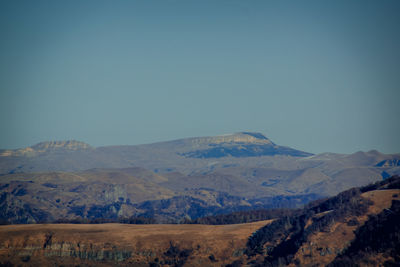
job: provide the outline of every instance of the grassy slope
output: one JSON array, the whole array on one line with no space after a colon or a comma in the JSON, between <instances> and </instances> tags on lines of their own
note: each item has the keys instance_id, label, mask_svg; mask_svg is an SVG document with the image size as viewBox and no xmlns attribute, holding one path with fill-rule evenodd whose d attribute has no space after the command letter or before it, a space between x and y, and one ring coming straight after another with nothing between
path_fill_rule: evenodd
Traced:
<instances>
[{"instance_id":1,"label":"grassy slope","mask_svg":"<svg viewBox=\"0 0 400 267\"><path fill-rule=\"evenodd\" d=\"M365 246L359 239L363 239L360 231L356 239L355 231L367 223L370 225L367 232L371 233L379 228L380 222L375 225L369 221L378 215L385 219L382 213L395 214L393 204L400 200L400 177L393 177L373 185L352 189L341 193L335 197L313 203L301 213L275 220L270 224L260 229L249 238L247 254L251 257L246 262L252 266L293 266L297 265L304 266L325 266L341 255L345 255L348 262L348 248L360 243ZM393 261L393 252L388 252L378 244L378 251L386 256L372 254L368 262L361 262L366 266L373 266L388 261ZM389 232L388 236L394 237L390 244L396 243L396 236ZM361 255L358 251L353 249L351 253ZM371 253L371 248L367 248Z\"/></svg>"},{"instance_id":2,"label":"grassy slope","mask_svg":"<svg viewBox=\"0 0 400 267\"><path fill-rule=\"evenodd\" d=\"M270 221L261 221L253 223L217 226L205 225L125 225L117 224L83 225L60 224L44 225L16 225L0 226L0 263L7 263L32 265L43 264L58 264L62 263L66 265L85 264L92 266L104 264L137 264L153 262L157 258L161 261L173 261L175 257L167 253L172 245L180 251L187 251L189 255L185 262L191 266L219 266L223 263L227 263L233 259L240 258L245 246L247 238L256 230ZM92 255L100 251L112 251L117 254L117 252L130 251L132 255L120 262L112 259L108 260L94 259L88 260L68 256L72 250L92 251ZM215 260L210 260L210 255L214 256ZM184 255L180 255L176 258L184 258ZM62 252L65 256L59 256Z\"/></svg>"}]
</instances>

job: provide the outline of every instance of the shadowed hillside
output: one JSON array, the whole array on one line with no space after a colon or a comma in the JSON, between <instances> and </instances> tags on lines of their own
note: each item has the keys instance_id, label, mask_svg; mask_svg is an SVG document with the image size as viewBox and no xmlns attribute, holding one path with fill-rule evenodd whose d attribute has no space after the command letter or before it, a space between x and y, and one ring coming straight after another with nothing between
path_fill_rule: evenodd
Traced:
<instances>
[{"instance_id":1,"label":"shadowed hillside","mask_svg":"<svg viewBox=\"0 0 400 267\"><path fill-rule=\"evenodd\" d=\"M252 266L312 266L316 264L323 266L330 263L330 266L355 266L360 263L364 266L377 266L381 264L391 264L399 261L399 252L397 248L400 244L397 226L397 221L399 214L398 204L400 200L400 177L397 176L369 186L351 189L331 198L312 203L300 213L282 217L265 226L252 235L248 240L246 254L250 257L245 261Z\"/></svg>"}]
</instances>

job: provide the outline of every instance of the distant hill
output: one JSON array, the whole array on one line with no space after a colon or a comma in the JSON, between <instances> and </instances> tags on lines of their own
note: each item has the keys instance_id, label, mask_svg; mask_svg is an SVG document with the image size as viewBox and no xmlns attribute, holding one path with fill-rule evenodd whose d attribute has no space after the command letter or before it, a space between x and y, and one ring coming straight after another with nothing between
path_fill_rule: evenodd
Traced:
<instances>
[{"instance_id":1,"label":"distant hill","mask_svg":"<svg viewBox=\"0 0 400 267\"><path fill-rule=\"evenodd\" d=\"M157 174L142 168L127 168L123 169L93 169L81 172L58 172L9 174L1 176L0 193L0 223L31 223L65 221L117 220L123 218L141 217L152 218L156 222L180 222L187 219L193 219L209 215L259 208L290 207L298 207L321 196L316 194L285 196L278 195L270 189L253 185L236 177L227 175L223 176L212 175L188 176L176 174L171 177Z\"/></svg>"}]
</instances>

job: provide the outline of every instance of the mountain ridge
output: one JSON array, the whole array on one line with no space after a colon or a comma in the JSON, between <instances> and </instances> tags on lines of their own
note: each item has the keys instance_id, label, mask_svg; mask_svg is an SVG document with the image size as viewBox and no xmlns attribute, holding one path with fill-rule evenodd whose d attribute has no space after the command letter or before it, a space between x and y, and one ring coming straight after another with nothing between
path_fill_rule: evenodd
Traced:
<instances>
[{"instance_id":1,"label":"mountain ridge","mask_svg":"<svg viewBox=\"0 0 400 267\"><path fill-rule=\"evenodd\" d=\"M125 146L91 147L83 142L75 141L43 142L30 147L41 152L27 156L0 156L0 204L0 219L12 222L22 222L78 218L89 219L97 219L97 217L114 218L121 216L154 216L161 222L175 222L188 218L245 209L268 207L298 207L313 199L332 195L349 188L375 182L400 173L399 154L387 155L375 151L354 153L349 155L328 153L311 156L305 152L277 145L260 133L241 132L222 136L189 138L136 146Z\"/></svg>"},{"instance_id":2,"label":"mountain ridge","mask_svg":"<svg viewBox=\"0 0 400 267\"><path fill-rule=\"evenodd\" d=\"M57 151L73 151L82 150L95 149L88 144L81 141L73 140L61 140L57 141L46 141L40 142L36 144L25 148L13 149L4 150L0 150L0 157L13 156L17 157L20 156L36 156L34 155L45 153Z\"/></svg>"},{"instance_id":3,"label":"mountain ridge","mask_svg":"<svg viewBox=\"0 0 400 267\"><path fill-rule=\"evenodd\" d=\"M137 166L160 171L178 171L188 173L204 168L208 168L209 164L208 159L212 160L216 159L229 162L237 158L256 158L262 156L283 156L302 157L312 155L311 153L297 150L287 147L277 145L260 133L240 132L238 133L215 136L186 138L140 145L128 145L93 147L83 142L71 140L67 141L46 141L26 148L11 150L0 150L0 174L25 172L56 171L80 171L93 168L124 168Z\"/></svg>"},{"instance_id":4,"label":"mountain ridge","mask_svg":"<svg viewBox=\"0 0 400 267\"><path fill-rule=\"evenodd\" d=\"M237 142L253 142L266 143L275 145L272 141L263 134L258 132L235 132L237 133L224 134L213 136L205 136L189 137L148 143L132 145L112 145L100 146L94 147L89 144L85 142L73 139L57 140L45 140L30 146L22 148L10 149L0 149L0 150L5 151L15 151L22 150L30 148L34 150L42 150L50 148L69 148L72 150L80 148L82 149L91 148L109 147L128 146L135 146L152 145L164 143L191 142L195 144L198 143L210 143Z\"/></svg>"}]
</instances>

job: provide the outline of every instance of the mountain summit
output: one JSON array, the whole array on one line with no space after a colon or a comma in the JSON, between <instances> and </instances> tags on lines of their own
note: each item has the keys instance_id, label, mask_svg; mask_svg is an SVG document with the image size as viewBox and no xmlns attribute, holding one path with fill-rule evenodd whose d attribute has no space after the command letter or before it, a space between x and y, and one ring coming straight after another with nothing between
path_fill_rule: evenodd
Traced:
<instances>
[{"instance_id":1,"label":"mountain summit","mask_svg":"<svg viewBox=\"0 0 400 267\"><path fill-rule=\"evenodd\" d=\"M207 145L207 147L180 154L186 157L193 158L210 158L233 157L245 157L268 156L283 155L297 157L306 157L314 154L282 146L278 146L262 134L261 133L245 132L241 132L233 134L223 135L212 137L191 138L192 143L196 143L199 145Z\"/></svg>"},{"instance_id":2,"label":"mountain summit","mask_svg":"<svg viewBox=\"0 0 400 267\"><path fill-rule=\"evenodd\" d=\"M42 152L53 150L61 150L59 149L66 150L82 150L91 148L91 146L83 142L74 140L69 140L65 141L48 141L39 143L30 147L36 151L44 151Z\"/></svg>"},{"instance_id":3,"label":"mountain summit","mask_svg":"<svg viewBox=\"0 0 400 267\"><path fill-rule=\"evenodd\" d=\"M63 141L47 141L41 142L30 147L12 150L4 150L0 152L0 156L34 156L38 154L57 151L77 151L81 150L92 149L92 147L84 142L73 140L65 140Z\"/></svg>"},{"instance_id":4,"label":"mountain summit","mask_svg":"<svg viewBox=\"0 0 400 267\"><path fill-rule=\"evenodd\" d=\"M229 134L214 136L206 137L202 137L188 138L187 140L191 142L194 145L211 145L227 143L245 143L264 144L268 144L275 145L269 139L262 134L261 133L245 132L240 132L238 133Z\"/></svg>"}]
</instances>

